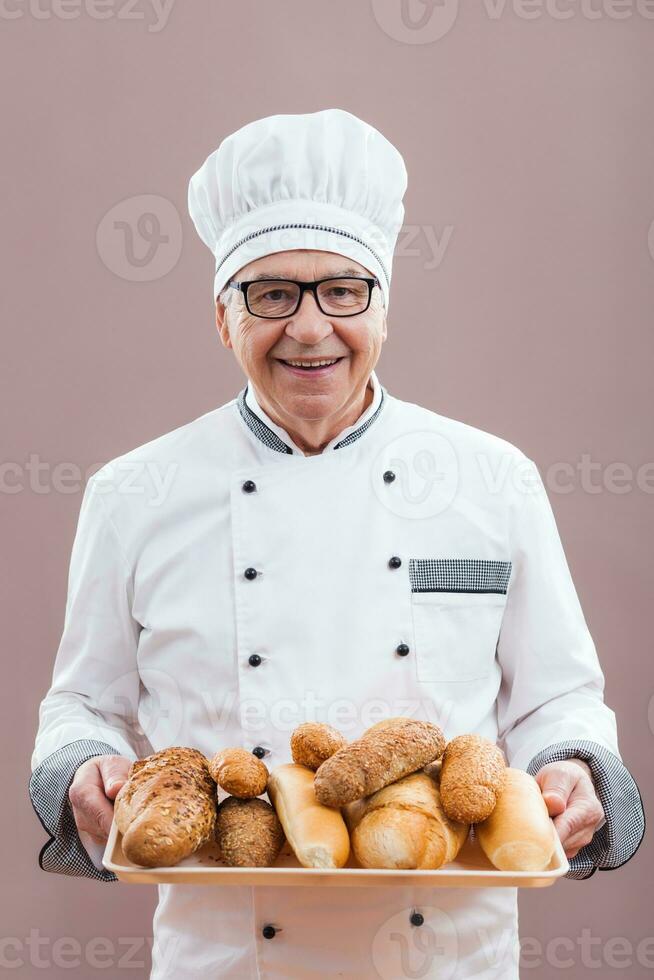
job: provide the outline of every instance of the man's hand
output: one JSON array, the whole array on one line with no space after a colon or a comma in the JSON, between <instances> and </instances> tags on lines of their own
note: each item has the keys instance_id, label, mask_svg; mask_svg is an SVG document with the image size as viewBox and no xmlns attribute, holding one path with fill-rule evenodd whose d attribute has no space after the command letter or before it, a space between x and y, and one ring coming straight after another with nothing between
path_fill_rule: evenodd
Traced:
<instances>
[{"instance_id":1,"label":"man's hand","mask_svg":"<svg viewBox=\"0 0 654 980\"><path fill-rule=\"evenodd\" d=\"M590 770L586 763L578 758L546 764L535 777L540 787L544 800L568 859L574 857L581 848L590 843L595 832L604 820L604 811L596 794Z\"/></svg>"},{"instance_id":2,"label":"man's hand","mask_svg":"<svg viewBox=\"0 0 654 980\"><path fill-rule=\"evenodd\" d=\"M124 757L112 755L104 755L89 759L78 768L69 790L69 797L78 831L83 843L85 834L98 844L105 844L108 837L113 817L113 801L121 787L126 782L131 760Z\"/></svg>"}]
</instances>

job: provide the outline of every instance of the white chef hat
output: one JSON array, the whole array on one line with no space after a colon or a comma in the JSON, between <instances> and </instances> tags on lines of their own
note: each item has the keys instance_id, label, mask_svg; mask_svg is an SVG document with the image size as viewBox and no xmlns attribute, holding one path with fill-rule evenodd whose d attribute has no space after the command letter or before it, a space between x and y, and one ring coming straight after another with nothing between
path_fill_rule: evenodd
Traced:
<instances>
[{"instance_id":1,"label":"white chef hat","mask_svg":"<svg viewBox=\"0 0 654 980\"><path fill-rule=\"evenodd\" d=\"M404 216L402 200L407 184L406 168L400 152L377 130L345 110L329 109L312 113L276 115L251 122L224 139L189 181L188 210L200 237L215 255L214 299L238 270L261 256L291 249L315 249L342 254L361 264L377 277L388 309L393 253Z\"/></svg>"}]
</instances>

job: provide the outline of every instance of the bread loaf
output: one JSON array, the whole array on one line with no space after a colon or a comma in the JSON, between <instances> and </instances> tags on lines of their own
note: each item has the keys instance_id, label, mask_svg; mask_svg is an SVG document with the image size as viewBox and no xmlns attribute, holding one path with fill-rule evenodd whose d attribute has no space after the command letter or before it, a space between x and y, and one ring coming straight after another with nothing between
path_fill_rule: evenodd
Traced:
<instances>
[{"instance_id":1,"label":"bread loaf","mask_svg":"<svg viewBox=\"0 0 654 980\"><path fill-rule=\"evenodd\" d=\"M441 756L445 747L445 739L440 728L428 722L408 720L404 724L375 726L358 739L338 751L324 762L316 772L315 787L316 797L323 804L334 807L341 807L362 797L367 796L409 774L416 771Z\"/></svg>"},{"instance_id":2,"label":"bread loaf","mask_svg":"<svg viewBox=\"0 0 654 980\"><path fill-rule=\"evenodd\" d=\"M117 795L114 807L114 817L122 838L122 849L128 860L146 867L169 866L176 864L212 838L215 825L217 804L215 783L210 775L206 758L195 749L174 747L156 753L133 764L130 768L127 781Z\"/></svg>"},{"instance_id":3,"label":"bread loaf","mask_svg":"<svg viewBox=\"0 0 654 980\"><path fill-rule=\"evenodd\" d=\"M448 742L443 755L440 779L441 798L446 813L453 820L470 823L475 823L485 820L492 813L505 782L506 762L500 749L488 739L474 734L465 734L457 737Z\"/></svg>"},{"instance_id":4,"label":"bread loaf","mask_svg":"<svg viewBox=\"0 0 654 980\"><path fill-rule=\"evenodd\" d=\"M407 776L364 799L356 801L345 807L344 815L351 834L352 849L358 862L365 868L414 869L437 869L455 858L467 837L469 826L451 821L444 812L437 783L427 773L419 772Z\"/></svg>"},{"instance_id":5,"label":"bread loaf","mask_svg":"<svg viewBox=\"0 0 654 980\"><path fill-rule=\"evenodd\" d=\"M555 846L555 831L539 786L534 778L522 770L507 768L505 785L489 818L475 827L481 847L490 861L497 869L505 871L542 871L549 865Z\"/></svg>"},{"instance_id":6,"label":"bread loaf","mask_svg":"<svg viewBox=\"0 0 654 980\"><path fill-rule=\"evenodd\" d=\"M293 763L281 765L272 771L268 780L267 792L281 822L287 839L300 863L305 867L324 868L338 868L344 866L349 856L350 844L347 828L339 810L327 807L317 801L314 790L314 772L308 768Z\"/></svg>"},{"instance_id":7,"label":"bread loaf","mask_svg":"<svg viewBox=\"0 0 654 980\"><path fill-rule=\"evenodd\" d=\"M218 807L215 836L220 849L222 859L228 866L251 867L263 867L272 865L279 854L284 842L284 833L279 820L272 806L265 800L258 798L241 799L230 795Z\"/></svg>"},{"instance_id":8,"label":"bread loaf","mask_svg":"<svg viewBox=\"0 0 654 980\"><path fill-rule=\"evenodd\" d=\"M365 734L368 735L372 732L385 728L397 728L402 726L413 719L408 718L405 716L395 716L375 723L366 730Z\"/></svg>"},{"instance_id":9,"label":"bread loaf","mask_svg":"<svg viewBox=\"0 0 654 980\"><path fill-rule=\"evenodd\" d=\"M268 775L268 770L264 763L245 748L228 748L220 751L214 755L209 764L209 769L212 777L219 786L229 794L242 799L256 798L265 792Z\"/></svg>"},{"instance_id":10,"label":"bread loaf","mask_svg":"<svg viewBox=\"0 0 654 980\"><path fill-rule=\"evenodd\" d=\"M331 726L316 722L307 722L298 726L292 733L290 743L293 762L316 771L323 762L341 748L347 744L345 737Z\"/></svg>"}]
</instances>

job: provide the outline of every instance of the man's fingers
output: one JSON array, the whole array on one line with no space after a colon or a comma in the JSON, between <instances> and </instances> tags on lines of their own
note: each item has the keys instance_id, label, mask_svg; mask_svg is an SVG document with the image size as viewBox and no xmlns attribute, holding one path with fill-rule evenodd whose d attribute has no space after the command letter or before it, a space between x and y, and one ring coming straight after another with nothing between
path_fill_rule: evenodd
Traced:
<instances>
[{"instance_id":1,"label":"man's fingers","mask_svg":"<svg viewBox=\"0 0 654 980\"><path fill-rule=\"evenodd\" d=\"M592 841L594 834L591 828L586 828L582 831L573 835L567 840L564 848L568 857L571 856L568 852L569 851L576 853L582 848L587 845Z\"/></svg>"},{"instance_id":2,"label":"man's fingers","mask_svg":"<svg viewBox=\"0 0 654 980\"><path fill-rule=\"evenodd\" d=\"M550 816L554 817L564 813L575 784L575 773L567 769L563 769L556 764L546 766L537 774L536 778L539 785Z\"/></svg>"},{"instance_id":3,"label":"man's fingers","mask_svg":"<svg viewBox=\"0 0 654 980\"><path fill-rule=\"evenodd\" d=\"M98 758L98 764L103 780L105 793L108 798L113 800L127 779L127 774L131 764L129 760L120 756L104 756Z\"/></svg>"},{"instance_id":4,"label":"man's fingers","mask_svg":"<svg viewBox=\"0 0 654 980\"><path fill-rule=\"evenodd\" d=\"M93 758L82 764L77 771L69 790L69 797L78 830L87 833L95 840L101 843L107 840L113 819L113 805L110 798L115 796L123 783L130 765L129 760L116 756L103 756Z\"/></svg>"},{"instance_id":5,"label":"man's fingers","mask_svg":"<svg viewBox=\"0 0 654 980\"><path fill-rule=\"evenodd\" d=\"M584 779L576 788L570 798L565 812L554 818L554 825L565 848L578 836L590 833L591 837L603 816L603 810L592 789L592 784L587 786Z\"/></svg>"},{"instance_id":6,"label":"man's fingers","mask_svg":"<svg viewBox=\"0 0 654 980\"><path fill-rule=\"evenodd\" d=\"M86 778L77 784L74 781L69 790L69 796L78 829L85 831L98 840L107 839L113 818L113 806L106 796L99 771L96 778L85 774Z\"/></svg>"}]
</instances>

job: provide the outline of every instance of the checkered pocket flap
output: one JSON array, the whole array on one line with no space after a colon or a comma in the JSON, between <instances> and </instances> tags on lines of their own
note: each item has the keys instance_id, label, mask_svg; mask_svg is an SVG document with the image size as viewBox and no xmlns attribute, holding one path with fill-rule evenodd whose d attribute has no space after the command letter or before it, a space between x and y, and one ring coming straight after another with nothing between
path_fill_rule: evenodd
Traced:
<instances>
[{"instance_id":1,"label":"checkered pocket flap","mask_svg":"<svg viewBox=\"0 0 654 980\"><path fill-rule=\"evenodd\" d=\"M474 559L409 559L409 574L412 593L438 592L457 593L493 593L506 595L512 566L510 561Z\"/></svg>"}]
</instances>

